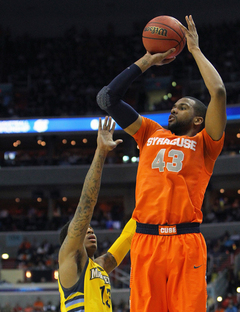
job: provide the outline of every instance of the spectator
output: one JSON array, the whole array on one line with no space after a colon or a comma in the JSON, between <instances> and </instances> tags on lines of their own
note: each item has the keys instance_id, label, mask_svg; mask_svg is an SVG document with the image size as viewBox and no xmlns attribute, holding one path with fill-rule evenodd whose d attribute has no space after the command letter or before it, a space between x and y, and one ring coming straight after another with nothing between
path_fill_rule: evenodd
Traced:
<instances>
[{"instance_id":1,"label":"spectator","mask_svg":"<svg viewBox=\"0 0 240 312\"><path fill-rule=\"evenodd\" d=\"M234 295L230 293L228 293L226 298L224 299L222 303L222 307L226 309L229 305L231 302L233 305L237 305L237 299L236 295Z\"/></svg>"},{"instance_id":2,"label":"spectator","mask_svg":"<svg viewBox=\"0 0 240 312\"><path fill-rule=\"evenodd\" d=\"M13 308L13 312L23 312L23 308L17 303Z\"/></svg>"},{"instance_id":3,"label":"spectator","mask_svg":"<svg viewBox=\"0 0 240 312\"><path fill-rule=\"evenodd\" d=\"M40 297L37 297L37 298L33 305L34 312L42 312L43 310L44 304Z\"/></svg>"},{"instance_id":4,"label":"spectator","mask_svg":"<svg viewBox=\"0 0 240 312\"><path fill-rule=\"evenodd\" d=\"M214 312L224 312L225 311L222 307L221 303L219 303L218 302L217 307Z\"/></svg>"},{"instance_id":5,"label":"spectator","mask_svg":"<svg viewBox=\"0 0 240 312\"><path fill-rule=\"evenodd\" d=\"M234 304L232 300L230 300L228 306L225 311L226 312L238 312L238 310L236 306Z\"/></svg>"},{"instance_id":6,"label":"spectator","mask_svg":"<svg viewBox=\"0 0 240 312\"><path fill-rule=\"evenodd\" d=\"M17 258L19 269L20 267L22 268L27 267L27 266L31 259L32 255L32 251L31 244L27 239L28 238L24 238L23 242L21 244L18 249L17 254Z\"/></svg>"},{"instance_id":7,"label":"spectator","mask_svg":"<svg viewBox=\"0 0 240 312\"><path fill-rule=\"evenodd\" d=\"M5 304L1 309L1 312L12 312L12 307L10 303L8 302L6 303Z\"/></svg>"},{"instance_id":8,"label":"spectator","mask_svg":"<svg viewBox=\"0 0 240 312\"><path fill-rule=\"evenodd\" d=\"M230 267L228 267L227 274L227 280L228 284L227 291L229 293L235 293L237 285L236 278L234 271L234 265L230 265Z\"/></svg>"},{"instance_id":9,"label":"spectator","mask_svg":"<svg viewBox=\"0 0 240 312\"><path fill-rule=\"evenodd\" d=\"M48 301L47 303L48 304L44 306L43 309L44 312L55 312L56 310L56 306L52 304L52 301Z\"/></svg>"},{"instance_id":10,"label":"spectator","mask_svg":"<svg viewBox=\"0 0 240 312\"><path fill-rule=\"evenodd\" d=\"M34 312L33 306L29 304L27 304L24 310L24 312Z\"/></svg>"}]
</instances>

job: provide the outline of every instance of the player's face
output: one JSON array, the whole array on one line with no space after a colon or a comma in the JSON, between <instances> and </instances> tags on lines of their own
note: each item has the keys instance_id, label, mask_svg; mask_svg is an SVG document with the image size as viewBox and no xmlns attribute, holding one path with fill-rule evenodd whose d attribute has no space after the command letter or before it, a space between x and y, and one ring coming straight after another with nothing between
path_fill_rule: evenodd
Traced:
<instances>
[{"instance_id":1,"label":"player's face","mask_svg":"<svg viewBox=\"0 0 240 312\"><path fill-rule=\"evenodd\" d=\"M182 98L176 102L173 106L171 113L168 119L168 128L169 130L177 135L182 135L187 134L187 133L193 126L193 121L195 116L194 113L194 100L187 98Z\"/></svg>"},{"instance_id":2,"label":"player's face","mask_svg":"<svg viewBox=\"0 0 240 312\"><path fill-rule=\"evenodd\" d=\"M97 238L92 227L89 226L84 240L84 244L89 256L92 257L92 256L95 252L97 249Z\"/></svg>"}]
</instances>

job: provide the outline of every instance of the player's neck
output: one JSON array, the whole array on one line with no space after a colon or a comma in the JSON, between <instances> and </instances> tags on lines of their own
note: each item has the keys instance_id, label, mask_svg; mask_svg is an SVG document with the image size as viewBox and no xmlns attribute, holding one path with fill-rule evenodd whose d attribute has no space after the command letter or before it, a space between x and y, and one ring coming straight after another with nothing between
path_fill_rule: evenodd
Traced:
<instances>
[{"instance_id":1,"label":"player's neck","mask_svg":"<svg viewBox=\"0 0 240 312\"><path fill-rule=\"evenodd\" d=\"M179 131L176 133L172 132L176 135L179 136L186 136L191 137L195 136L198 132L201 132L196 130L197 129L191 129L187 131L180 131L179 133Z\"/></svg>"}]
</instances>

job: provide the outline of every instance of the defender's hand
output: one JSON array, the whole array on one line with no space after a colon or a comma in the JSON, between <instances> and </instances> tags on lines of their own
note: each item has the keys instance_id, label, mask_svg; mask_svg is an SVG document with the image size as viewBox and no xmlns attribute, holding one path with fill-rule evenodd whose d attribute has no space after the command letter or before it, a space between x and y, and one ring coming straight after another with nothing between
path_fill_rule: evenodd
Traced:
<instances>
[{"instance_id":1,"label":"defender's hand","mask_svg":"<svg viewBox=\"0 0 240 312\"><path fill-rule=\"evenodd\" d=\"M107 116L106 116L102 126L102 121L100 117L99 120L99 124L97 142L98 148L99 148L107 152L113 150L119 144L123 142L122 138L115 141L113 139L113 135L115 128L116 123L114 121L112 124L112 118Z\"/></svg>"}]
</instances>

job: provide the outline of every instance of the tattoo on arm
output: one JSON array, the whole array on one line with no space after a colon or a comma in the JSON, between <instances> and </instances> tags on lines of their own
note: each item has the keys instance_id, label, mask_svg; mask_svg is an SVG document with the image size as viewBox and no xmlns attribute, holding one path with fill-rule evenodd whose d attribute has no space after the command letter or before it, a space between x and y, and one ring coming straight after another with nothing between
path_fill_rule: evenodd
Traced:
<instances>
[{"instance_id":1,"label":"tattoo on arm","mask_svg":"<svg viewBox=\"0 0 240 312\"><path fill-rule=\"evenodd\" d=\"M101 177L104 163L105 159L105 155L101 154L101 152L95 152L94 158L86 176L83 187L82 192L74 217L72 221L72 226L69 230L68 234L70 238L80 237L84 237L92 217L93 210L97 201L101 183Z\"/></svg>"},{"instance_id":2,"label":"tattoo on arm","mask_svg":"<svg viewBox=\"0 0 240 312\"><path fill-rule=\"evenodd\" d=\"M142 59L142 64L145 66L149 65L148 64L148 62L144 59Z\"/></svg>"},{"instance_id":3,"label":"tattoo on arm","mask_svg":"<svg viewBox=\"0 0 240 312\"><path fill-rule=\"evenodd\" d=\"M115 259L111 253L108 252L102 256L103 258L104 263L104 267L105 271L109 274L112 271L117 267L117 263Z\"/></svg>"}]
</instances>

